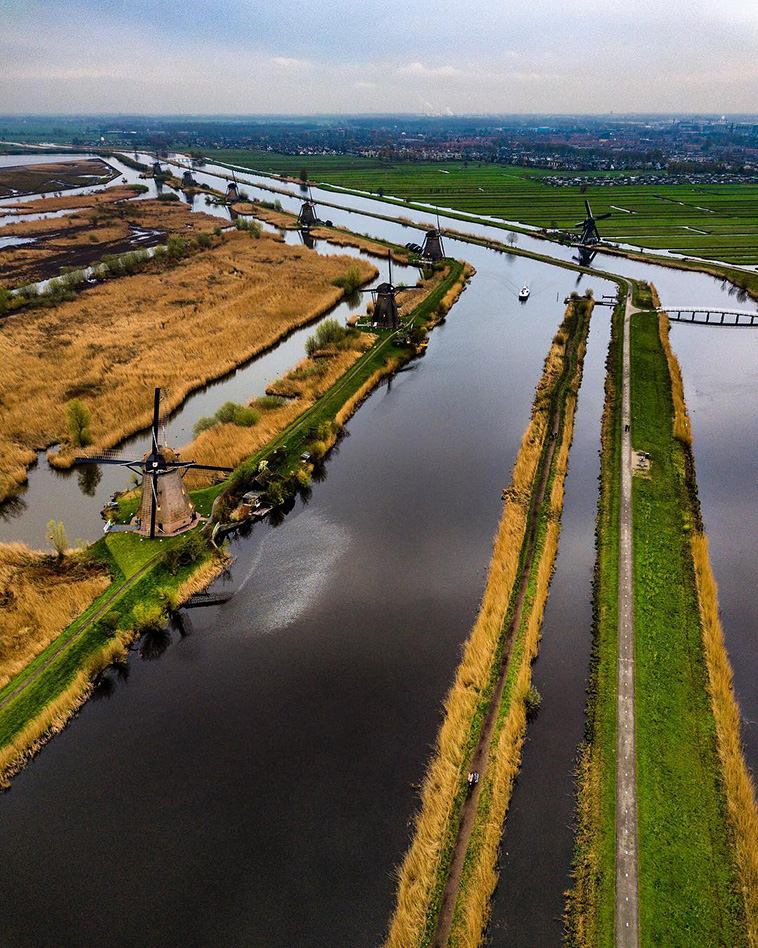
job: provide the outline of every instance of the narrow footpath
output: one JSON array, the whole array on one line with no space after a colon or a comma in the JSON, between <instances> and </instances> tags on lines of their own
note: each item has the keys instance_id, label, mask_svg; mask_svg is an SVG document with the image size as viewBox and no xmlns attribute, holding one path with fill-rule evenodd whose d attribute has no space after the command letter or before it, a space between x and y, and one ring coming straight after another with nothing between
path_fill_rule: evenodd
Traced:
<instances>
[{"instance_id":1,"label":"narrow footpath","mask_svg":"<svg viewBox=\"0 0 758 948\"><path fill-rule=\"evenodd\" d=\"M532 495L527 522L527 542L522 571L519 579L512 617L507 628L497 683L483 723L478 741L468 768L480 774L480 779L464 802L453 854L442 898L439 917L433 943L434 948L444 948L448 944L463 867L472 831L475 823L481 789L483 785L482 777L486 771L492 737L498 715L509 667L514 640L521 623L526 592L534 561L540 507L544 499L560 430L560 420L558 400L561 387L567 378L572 366L570 354L576 344L575 334L566 355L560 378L557 382L551 404L547 430L548 443L537 486Z\"/></svg>"},{"instance_id":2,"label":"narrow footpath","mask_svg":"<svg viewBox=\"0 0 758 948\"><path fill-rule=\"evenodd\" d=\"M638 840L636 786L635 697L634 687L635 663L633 592L632 505L632 463L630 385L630 329L631 315L636 310L631 303L631 289L627 297L623 328L622 403L622 445L620 491L618 674L617 717L616 845L616 888L615 923L617 948L639 948L638 868Z\"/></svg>"}]
</instances>

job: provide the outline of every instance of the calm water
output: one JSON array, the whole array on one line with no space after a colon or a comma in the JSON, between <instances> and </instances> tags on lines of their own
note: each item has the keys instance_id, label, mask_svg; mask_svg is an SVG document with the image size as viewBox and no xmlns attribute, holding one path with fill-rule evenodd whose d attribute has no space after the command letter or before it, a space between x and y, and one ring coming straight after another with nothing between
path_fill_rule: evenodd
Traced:
<instances>
[{"instance_id":1,"label":"calm water","mask_svg":"<svg viewBox=\"0 0 758 948\"><path fill-rule=\"evenodd\" d=\"M192 613L193 634L150 643L159 661L132 660L127 683L116 683L110 700L95 701L18 776L1 804L0 864L17 897L0 918L2 944L144 944L368 945L380 942L392 904L392 871L405 850L415 795L439 722L439 708L481 596L501 504L547 347L571 288L613 292L601 281L447 239L449 253L470 260L479 272L445 323L433 333L428 353L375 393L358 413L307 504L300 501L280 527L261 525L235 544L234 598L224 606ZM535 678L544 704L529 734L504 843L504 870L492 918L495 940L519 931L520 944L559 944L562 901L571 856L572 760L583 729L584 688L589 652L589 605L607 311L597 308L593 320L572 452L561 543ZM754 433L737 407L754 387L754 361L742 356L751 331L681 328L671 331L682 365L694 430L698 477L740 700L747 717L758 718L754 647L747 603L755 582L748 503ZM719 280L600 256L597 265L655 281L664 303L732 303ZM415 229L330 207L320 214L339 225L404 242L419 239ZM242 371L215 387L216 402L258 394L254 377L242 381ZM362 210L396 213L381 202L313 190L317 196ZM519 246L569 256L571 251L519 236ZM237 174L251 196L279 198L254 187L266 178ZM450 226L503 239L502 230L452 221ZM514 291L526 280L533 298L522 308ZM219 185L210 165L194 177ZM69 478L65 503L72 504L79 490ZM729 486L739 483L746 488L738 501ZM297 192L282 205L298 208Z\"/></svg>"}]
</instances>

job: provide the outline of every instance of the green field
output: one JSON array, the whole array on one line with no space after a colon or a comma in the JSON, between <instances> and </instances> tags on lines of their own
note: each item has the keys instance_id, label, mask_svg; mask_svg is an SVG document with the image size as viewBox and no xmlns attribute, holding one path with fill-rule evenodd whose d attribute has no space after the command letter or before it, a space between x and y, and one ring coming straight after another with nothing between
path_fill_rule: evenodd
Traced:
<instances>
[{"instance_id":1,"label":"green field","mask_svg":"<svg viewBox=\"0 0 758 948\"><path fill-rule=\"evenodd\" d=\"M594 174L585 174L586 189L583 193L578 185L560 188L541 183L551 172L485 163L394 162L350 156L296 156L242 149L212 151L206 157L269 173L297 175L305 168L310 180L373 193L544 228L569 228L584 218L584 200L589 198L594 214L610 212L613 216L599 225L603 238L655 250L668 250L741 265L758 265L758 185L624 185L616 187L593 185Z\"/></svg>"},{"instance_id":2,"label":"green field","mask_svg":"<svg viewBox=\"0 0 758 948\"><path fill-rule=\"evenodd\" d=\"M655 314L641 313L632 317L632 426L634 447L651 453L651 476L633 478L634 551L634 606L637 665L636 682L639 848L640 926L643 945L738 946L747 942L728 827L702 639L689 536L695 525L685 449L672 435L673 410L669 372Z\"/></svg>"}]
</instances>

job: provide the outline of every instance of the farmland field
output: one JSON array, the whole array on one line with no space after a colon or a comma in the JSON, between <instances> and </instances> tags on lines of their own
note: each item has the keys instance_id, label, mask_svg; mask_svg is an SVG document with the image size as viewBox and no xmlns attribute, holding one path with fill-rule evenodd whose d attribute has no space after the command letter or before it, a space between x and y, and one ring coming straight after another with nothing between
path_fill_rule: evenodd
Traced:
<instances>
[{"instance_id":1,"label":"farmland field","mask_svg":"<svg viewBox=\"0 0 758 948\"><path fill-rule=\"evenodd\" d=\"M249 150L218 150L207 156L265 172L298 176L302 168L307 171L309 180L484 215L538 227L570 228L584 217L584 198L590 200L594 214L612 213L612 217L599 225L603 238L657 251L666 250L746 266L758 266L758 185L676 185L654 184L609 186L592 184L593 174L582 175L588 184L583 192L578 185L555 187L542 182L553 172L476 162L392 162L346 155L296 156Z\"/></svg>"}]
</instances>

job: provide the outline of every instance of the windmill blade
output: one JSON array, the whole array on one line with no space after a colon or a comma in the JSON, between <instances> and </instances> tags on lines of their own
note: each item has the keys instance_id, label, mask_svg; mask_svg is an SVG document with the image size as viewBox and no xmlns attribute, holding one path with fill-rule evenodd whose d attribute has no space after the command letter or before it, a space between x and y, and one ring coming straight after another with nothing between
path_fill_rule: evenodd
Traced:
<instances>
[{"instance_id":1,"label":"windmill blade","mask_svg":"<svg viewBox=\"0 0 758 948\"><path fill-rule=\"evenodd\" d=\"M390 286L393 286L392 271L392 258L391 249L388 249L388 262L389 282Z\"/></svg>"},{"instance_id":2,"label":"windmill blade","mask_svg":"<svg viewBox=\"0 0 758 948\"><path fill-rule=\"evenodd\" d=\"M235 469L228 467L217 466L209 465L195 464L194 462L187 462L186 465L190 470L204 470L230 473ZM180 464L169 464L168 466L174 467L175 466L183 466Z\"/></svg>"},{"instance_id":3,"label":"windmill blade","mask_svg":"<svg viewBox=\"0 0 758 948\"><path fill-rule=\"evenodd\" d=\"M612 213L608 212L608 213L601 215L597 216L594 220L599 221L612 217Z\"/></svg>"},{"instance_id":4,"label":"windmill blade","mask_svg":"<svg viewBox=\"0 0 758 948\"><path fill-rule=\"evenodd\" d=\"M131 464L141 464L143 459L121 459L106 455L94 455L92 456L78 456L74 458L74 464L106 464L127 466Z\"/></svg>"},{"instance_id":5,"label":"windmill blade","mask_svg":"<svg viewBox=\"0 0 758 948\"><path fill-rule=\"evenodd\" d=\"M151 429L153 452L158 454L158 429L160 420L159 416L160 412L160 388L155 388L154 393L154 405L153 420Z\"/></svg>"},{"instance_id":6,"label":"windmill blade","mask_svg":"<svg viewBox=\"0 0 758 948\"><path fill-rule=\"evenodd\" d=\"M586 198L585 200L585 204L588 217L591 218L593 217L590 205L588 200Z\"/></svg>"}]
</instances>

